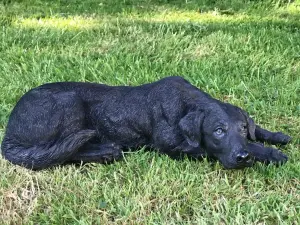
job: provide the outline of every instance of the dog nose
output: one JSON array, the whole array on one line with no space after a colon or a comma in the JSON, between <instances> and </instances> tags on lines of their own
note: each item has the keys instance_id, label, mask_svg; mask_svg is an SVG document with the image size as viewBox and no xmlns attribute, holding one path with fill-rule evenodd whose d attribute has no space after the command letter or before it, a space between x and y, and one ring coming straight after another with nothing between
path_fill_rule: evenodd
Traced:
<instances>
[{"instance_id":1,"label":"dog nose","mask_svg":"<svg viewBox=\"0 0 300 225\"><path fill-rule=\"evenodd\" d=\"M237 164L238 163L243 163L248 162L251 158L250 154L248 152L244 151L243 151L239 153L238 153L236 157Z\"/></svg>"}]
</instances>

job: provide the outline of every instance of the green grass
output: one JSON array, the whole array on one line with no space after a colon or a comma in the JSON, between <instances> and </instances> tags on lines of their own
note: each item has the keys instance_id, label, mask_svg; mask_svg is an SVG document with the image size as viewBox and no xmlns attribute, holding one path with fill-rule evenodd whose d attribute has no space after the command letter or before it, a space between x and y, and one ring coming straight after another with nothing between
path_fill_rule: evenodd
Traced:
<instances>
[{"instance_id":1,"label":"green grass","mask_svg":"<svg viewBox=\"0 0 300 225\"><path fill-rule=\"evenodd\" d=\"M71 165L38 172L31 171L15 166L0 158L0 224L300 224L300 218L300 47L300 1L249 1L227 0L219 1L115 0L111 1L75 0L12 1L6 0L0 3L0 107L0 135L2 139L10 112L20 96L31 88L46 82L63 81L88 81L119 85L136 85L153 81L169 75L181 75L197 86L217 98L239 106L248 111L260 125L271 130L280 130L292 136L294 141L282 150L290 157L289 162L281 167L258 165L242 170L224 170L220 165L207 162L175 161L158 154L141 151L125 154L125 160L108 166L93 164L76 167Z\"/></svg>"}]
</instances>

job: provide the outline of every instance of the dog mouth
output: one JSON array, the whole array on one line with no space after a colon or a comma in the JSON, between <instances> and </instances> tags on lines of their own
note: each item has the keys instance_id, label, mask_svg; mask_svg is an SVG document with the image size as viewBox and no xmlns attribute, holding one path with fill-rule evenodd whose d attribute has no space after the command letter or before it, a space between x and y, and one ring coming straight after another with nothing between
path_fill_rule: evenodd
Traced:
<instances>
[{"instance_id":1,"label":"dog mouth","mask_svg":"<svg viewBox=\"0 0 300 225\"><path fill-rule=\"evenodd\" d=\"M246 160L242 162L237 162L235 154L230 154L232 155L228 157L228 156L219 157L219 160L225 169L241 169L249 167L252 167L254 163L254 158L251 156Z\"/></svg>"}]
</instances>

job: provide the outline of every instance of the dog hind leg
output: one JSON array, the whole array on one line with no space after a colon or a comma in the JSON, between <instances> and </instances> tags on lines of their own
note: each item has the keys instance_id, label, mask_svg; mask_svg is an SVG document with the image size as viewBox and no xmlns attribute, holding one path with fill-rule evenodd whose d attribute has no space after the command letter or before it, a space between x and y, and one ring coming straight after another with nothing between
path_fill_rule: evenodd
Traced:
<instances>
[{"instance_id":1,"label":"dog hind leg","mask_svg":"<svg viewBox=\"0 0 300 225\"><path fill-rule=\"evenodd\" d=\"M91 139L96 136L96 131L85 128L85 113L82 101L74 92L61 92L50 89L36 89L24 95L19 101L11 114L4 139L1 147L3 157L15 164L23 166L30 169L42 169L61 164L67 161L73 154L77 152L82 145Z\"/></svg>"},{"instance_id":2,"label":"dog hind leg","mask_svg":"<svg viewBox=\"0 0 300 225\"><path fill-rule=\"evenodd\" d=\"M67 138L57 140L57 142L49 146L49 144L43 145L38 145L32 146L27 148L17 144L11 143L7 138L3 142L2 148L6 150L3 154L6 159L14 164L26 167L26 168L36 170L42 169L61 164L78 150L83 144L89 140L94 137L96 132L92 130L83 130L76 133L70 134Z\"/></svg>"},{"instance_id":3,"label":"dog hind leg","mask_svg":"<svg viewBox=\"0 0 300 225\"><path fill-rule=\"evenodd\" d=\"M123 156L121 148L121 146L112 143L106 144L95 144L87 143L81 147L80 150L73 155L68 162L75 163L81 162L86 163L95 162L109 164L107 163L112 163L113 161L121 159Z\"/></svg>"}]
</instances>

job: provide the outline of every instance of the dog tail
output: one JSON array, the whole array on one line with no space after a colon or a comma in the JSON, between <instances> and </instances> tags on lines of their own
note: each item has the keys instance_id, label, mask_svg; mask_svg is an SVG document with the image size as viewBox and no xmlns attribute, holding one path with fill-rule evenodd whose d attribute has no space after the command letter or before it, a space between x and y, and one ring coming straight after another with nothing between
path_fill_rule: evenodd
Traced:
<instances>
[{"instance_id":1,"label":"dog tail","mask_svg":"<svg viewBox=\"0 0 300 225\"><path fill-rule=\"evenodd\" d=\"M26 147L20 144L16 144L16 141L12 141L9 137L5 137L2 143L2 153L3 157L12 163L18 165L25 167L29 169L37 170L61 164L68 160L82 145L95 136L96 132L93 130L84 130L74 133L61 140L60 139L53 143Z\"/></svg>"}]
</instances>

